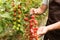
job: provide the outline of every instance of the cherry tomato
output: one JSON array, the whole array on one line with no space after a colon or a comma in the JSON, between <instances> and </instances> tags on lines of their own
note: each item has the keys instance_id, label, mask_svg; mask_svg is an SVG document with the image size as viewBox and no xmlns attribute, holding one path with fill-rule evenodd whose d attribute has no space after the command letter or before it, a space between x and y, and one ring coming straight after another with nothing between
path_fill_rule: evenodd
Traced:
<instances>
[{"instance_id":1,"label":"cherry tomato","mask_svg":"<svg viewBox=\"0 0 60 40\"><path fill-rule=\"evenodd\" d=\"M19 22L20 24L20 20L16 20Z\"/></svg>"},{"instance_id":2,"label":"cherry tomato","mask_svg":"<svg viewBox=\"0 0 60 40\"><path fill-rule=\"evenodd\" d=\"M14 7L13 11L16 12L16 8Z\"/></svg>"},{"instance_id":3,"label":"cherry tomato","mask_svg":"<svg viewBox=\"0 0 60 40\"><path fill-rule=\"evenodd\" d=\"M16 27L16 25L14 25L13 28L14 30Z\"/></svg>"},{"instance_id":4,"label":"cherry tomato","mask_svg":"<svg viewBox=\"0 0 60 40\"><path fill-rule=\"evenodd\" d=\"M38 25L38 24L37 20L34 20L34 24L37 25Z\"/></svg>"},{"instance_id":5,"label":"cherry tomato","mask_svg":"<svg viewBox=\"0 0 60 40\"><path fill-rule=\"evenodd\" d=\"M22 8L21 7L21 5L18 5L18 9Z\"/></svg>"},{"instance_id":6,"label":"cherry tomato","mask_svg":"<svg viewBox=\"0 0 60 40\"><path fill-rule=\"evenodd\" d=\"M31 18L34 19L35 17L36 16L32 15Z\"/></svg>"},{"instance_id":7,"label":"cherry tomato","mask_svg":"<svg viewBox=\"0 0 60 40\"><path fill-rule=\"evenodd\" d=\"M19 18L22 16L18 15L18 19Z\"/></svg>"},{"instance_id":8,"label":"cherry tomato","mask_svg":"<svg viewBox=\"0 0 60 40\"><path fill-rule=\"evenodd\" d=\"M38 30L38 27L36 27L35 30Z\"/></svg>"},{"instance_id":9,"label":"cherry tomato","mask_svg":"<svg viewBox=\"0 0 60 40\"><path fill-rule=\"evenodd\" d=\"M16 25L16 22L13 22L14 25Z\"/></svg>"},{"instance_id":10,"label":"cherry tomato","mask_svg":"<svg viewBox=\"0 0 60 40\"><path fill-rule=\"evenodd\" d=\"M13 16L16 16L16 13L14 13Z\"/></svg>"},{"instance_id":11,"label":"cherry tomato","mask_svg":"<svg viewBox=\"0 0 60 40\"><path fill-rule=\"evenodd\" d=\"M16 21L16 18L13 18L14 21Z\"/></svg>"},{"instance_id":12,"label":"cherry tomato","mask_svg":"<svg viewBox=\"0 0 60 40\"><path fill-rule=\"evenodd\" d=\"M18 10L18 14L21 14L21 10L19 8Z\"/></svg>"},{"instance_id":13,"label":"cherry tomato","mask_svg":"<svg viewBox=\"0 0 60 40\"><path fill-rule=\"evenodd\" d=\"M26 21L28 21L28 18L26 17L23 19Z\"/></svg>"},{"instance_id":14,"label":"cherry tomato","mask_svg":"<svg viewBox=\"0 0 60 40\"><path fill-rule=\"evenodd\" d=\"M18 28L19 27L22 25L18 24Z\"/></svg>"},{"instance_id":15,"label":"cherry tomato","mask_svg":"<svg viewBox=\"0 0 60 40\"><path fill-rule=\"evenodd\" d=\"M30 23L30 28L34 27L33 26L33 23Z\"/></svg>"},{"instance_id":16,"label":"cherry tomato","mask_svg":"<svg viewBox=\"0 0 60 40\"><path fill-rule=\"evenodd\" d=\"M16 29L19 30L18 26Z\"/></svg>"},{"instance_id":17,"label":"cherry tomato","mask_svg":"<svg viewBox=\"0 0 60 40\"><path fill-rule=\"evenodd\" d=\"M30 19L29 21L30 23L34 21L36 19Z\"/></svg>"}]
</instances>

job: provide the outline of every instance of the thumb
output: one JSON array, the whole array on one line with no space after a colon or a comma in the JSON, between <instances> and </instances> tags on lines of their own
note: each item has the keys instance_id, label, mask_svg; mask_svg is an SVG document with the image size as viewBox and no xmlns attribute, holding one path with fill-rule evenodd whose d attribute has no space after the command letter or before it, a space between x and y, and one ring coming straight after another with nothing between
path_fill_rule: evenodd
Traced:
<instances>
[{"instance_id":1,"label":"thumb","mask_svg":"<svg viewBox=\"0 0 60 40\"><path fill-rule=\"evenodd\" d=\"M38 13L38 10L36 9L33 11L36 13Z\"/></svg>"},{"instance_id":2,"label":"thumb","mask_svg":"<svg viewBox=\"0 0 60 40\"><path fill-rule=\"evenodd\" d=\"M30 11L30 14L33 14L35 9L33 7Z\"/></svg>"}]
</instances>

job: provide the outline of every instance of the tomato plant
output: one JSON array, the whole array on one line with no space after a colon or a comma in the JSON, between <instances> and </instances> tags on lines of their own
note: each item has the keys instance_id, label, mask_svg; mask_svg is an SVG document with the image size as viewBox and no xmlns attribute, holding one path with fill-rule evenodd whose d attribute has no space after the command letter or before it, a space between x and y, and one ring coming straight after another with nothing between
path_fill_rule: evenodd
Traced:
<instances>
[{"instance_id":1,"label":"tomato plant","mask_svg":"<svg viewBox=\"0 0 60 40\"><path fill-rule=\"evenodd\" d=\"M42 21L43 20L45 20L47 16L47 12L46 14L38 15L34 15L30 16L29 13L30 9L34 7L35 8L39 8L37 7L41 6L42 2L42 0L0 0L0 37L1 39L0 40L32 40L32 38L35 38L37 40L39 39L36 33L36 32L38 28L35 27L39 27L38 26L43 24ZM31 32L31 29L35 30L34 31L34 32ZM36 36L33 36L34 34ZM33 33L33 35L31 34ZM46 23L46 22L45 21L45 23Z\"/></svg>"}]
</instances>

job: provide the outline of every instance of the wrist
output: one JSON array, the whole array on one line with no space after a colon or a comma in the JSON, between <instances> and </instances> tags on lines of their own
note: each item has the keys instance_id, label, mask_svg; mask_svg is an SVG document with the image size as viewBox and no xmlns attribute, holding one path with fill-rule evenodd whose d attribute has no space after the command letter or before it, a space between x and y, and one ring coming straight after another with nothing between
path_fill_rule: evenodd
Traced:
<instances>
[{"instance_id":1,"label":"wrist","mask_svg":"<svg viewBox=\"0 0 60 40\"><path fill-rule=\"evenodd\" d=\"M48 33L49 29L46 25L46 27L45 27Z\"/></svg>"},{"instance_id":2,"label":"wrist","mask_svg":"<svg viewBox=\"0 0 60 40\"><path fill-rule=\"evenodd\" d=\"M54 25L50 25L48 26L47 27L48 31L54 30L55 26L54 28Z\"/></svg>"},{"instance_id":3,"label":"wrist","mask_svg":"<svg viewBox=\"0 0 60 40\"><path fill-rule=\"evenodd\" d=\"M43 12L43 10L39 7L38 9L37 7L38 14L42 14Z\"/></svg>"}]
</instances>

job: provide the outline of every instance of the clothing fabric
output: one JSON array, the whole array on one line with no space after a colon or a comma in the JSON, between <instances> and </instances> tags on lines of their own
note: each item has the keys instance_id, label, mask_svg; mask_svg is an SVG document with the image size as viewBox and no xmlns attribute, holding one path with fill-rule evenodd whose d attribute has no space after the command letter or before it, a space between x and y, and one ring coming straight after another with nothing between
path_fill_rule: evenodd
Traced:
<instances>
[{"instance_id":1,"label":"clothing fabric","mask_svg":"<svg viewBox=\"0 0 60 40\"><path fill-rule=\"evenodd\" d=\"M48 1L50 0L43 0L42 3L42 4L47 5L48 5Z\"/></svg>"},{"instance_id":2,"label":"clothing fabric","mask_svg":"<svg viewBox=\"0 0 60 40\"><path fill-rule=\"evenodd\" d=\"M47 23L47 25L50 25L59 21L60 21L60 0L54 0L50 2L49 5L49 15ZM46 34L45 35L44 40L60 40L60 30L53 30L55 31L51 31Z\"/></svg>"}]
</instances>

